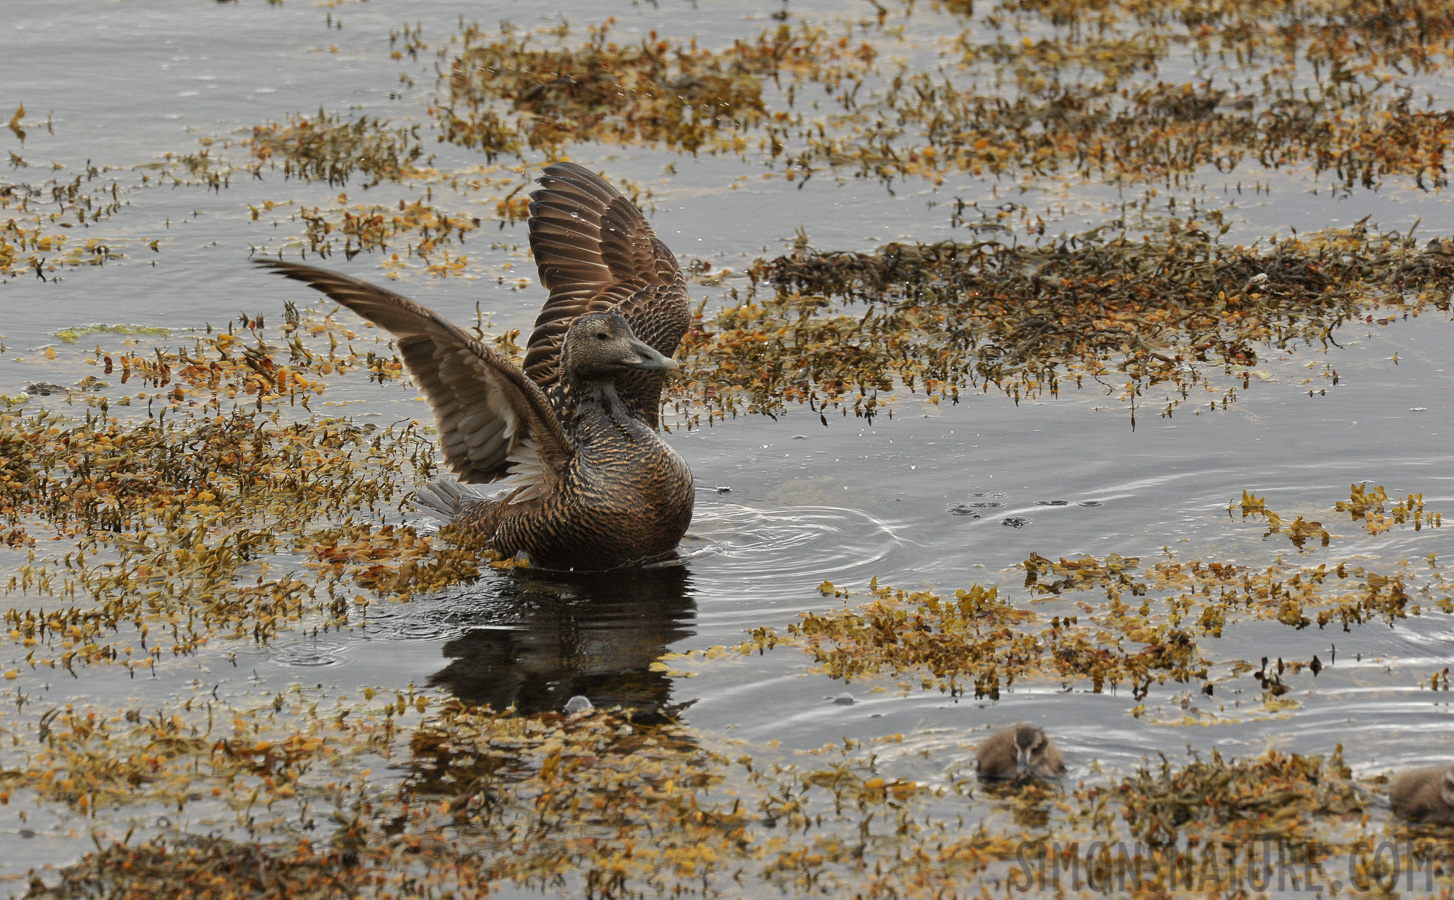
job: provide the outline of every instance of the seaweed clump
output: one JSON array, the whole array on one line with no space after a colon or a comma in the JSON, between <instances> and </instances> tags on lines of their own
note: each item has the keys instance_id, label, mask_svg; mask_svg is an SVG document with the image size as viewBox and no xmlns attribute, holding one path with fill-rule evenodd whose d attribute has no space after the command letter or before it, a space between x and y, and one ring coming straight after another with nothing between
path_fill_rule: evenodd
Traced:
<instances>
[{"instance_id":1,"label":"seaweed clump","mask_svg":"<svg viewBox=\"0 0 1454 900\"><path fill-rule=\"evenodd\" d=\"M1318 819L1350 816L1361 812L1367 802L1362 791L1352 783L1351 772L1342 760L1341 749L1327 759L1271 751L1262 757L1226 762L1214 749L1211 760L1203 760L1193 752L1193 762L1178 768L1163 757L1158 770L1143 767L1113 789L1123 805L1122 814L1135 836L1153 845L1173 843L1191 833L1203 840L1213 836L1228 840L1303 839Z\"/></svg>"},{"instance_id":2,"label":"seaweed clump","mask_svg":"<svg viewBox=\"0 0 1454 900\"><path fill-rule=\"evenodd\" d=\"M937 49L939 65L881 64L903 50L903 29L887 24L888 7L876 3L877 20L859 19L833 38L822 25L781 26L717 51L651 34L635 45L618 45L607 38L611 22L592 28L586 41L568 46L565 23L538 36L508 27L487 43L478 24L464 27L464 50L452 61L433 109L443 139L482 151L489 158L519 154L522 145L553 150L578 141L646 143L694 153L705 149L784 165L788 181L831 168L886 182L915 177L939 181L955 170L998 179L1026 171L1042 177L1190 187L1210 173L1230 174L1253 160L1263 171L1303 169L1335 175L1334 189L1376 188L1396 175L1427 191L1446 187L1451 114L1432 99L1416 104L1417 77L1438 71L1454 45L1454 16L1400 2L1370 12L1353 3L1245 3L1215 8L1189 0L1166 8L1122 1L1083 5L997 2ZM964 16L973 4L948 3L950 12ZM903 17L934 15L908 4ZM956 22L933 23L952 32Z\"/></svg>"},{"instance_id":3,"label":"seaweed clump","mask_svg":"<svg viewBox=\"0 0 1454 900\"><path fill-rule=\"evenodd\" d=\"M249 148L259 167L264 164L276 166L281 158L285 177L344 186L356 170L368 177L365 189L386 181L401 181L417 173L423 153L417 126L389 129L384 122L363 117L351 122L320 109L315 117L296 116L284 124L274 123L254 127Z\"/></svg>"},{"instance_id":4,"label":"seaweed clump","mask_svg":"<svg viewBox=\"0 0 1454 900\"><path fill-rule=\"evenodd\" d=\"M114 843L87 855L82 861L62 871L60 881L51 887L35 879L24 897L40 900L126 896L138 900L161 900L183 896L197 900L288 897L309 900L355 897L367 885L350 852L302 839L281 843L260 844L186 833L136 844Z\"/></svg>"},{"instance_id":5,"label":"seaweed clump","mask_svg":"<svg viewBox=\"0 0 1454 900\"><path fill-rule=\"evenodd\" d=\"M452 62L447 78L448 93L430 111L439 120L441 139L483 152L490 161L503 154L518 154L521 144L553 151L573 142L647 143L692 153L703 149L747 152L746 133L766 125L770 135L760 143L782 152L764 98L764 79L816 77L829 59L859 65L875 56L871 48L829 38L823 28L781 26L717 52L686 42L658 38L654 32L636 45L619 45L609 39L612 21L590 28L588 40L579 46L552 48L529 46L534 36L506 26L497 38L486 42L478 24L465 28L463 52ZM499 114L498 103L508 105L519 126ZM556 38L568 33L563 25Z\"/></svg>"},{"instance_id":6,"label":"seaweed clump","mask_svg":"<svg viewBox=\"0 0 1454 900\"><path fill-rule=\"evenodd\" d=\"M690 399L706 409L708 421L742 412L781 413L790 403L805 403L816 412L835 407L869 419L881 412L899 384L933 402L958 401L963 391L996 389L1017 400L1058 394L1063 383L1093 381L1137 410L1157 384L1167 389L1154 406L1165 417L1183 403L1210 410L1233 402L1267 348L1327 347L1340 326L1355 319L1373 322L1370 310L1389 306L1393 315L1416 315L1425 305L1447 310L1454 281L1454 246L1438 239L1423 247L1400 235L1376 233L1360 228L1280 241L1265 249L1223 245L1198 229L1157 240L1087 234L1031 248L994 243L889 244L876 253L798 251L753 265L751 293L690 333L682 352L698 379L679 390L678 409ZM1212 378L1219 373L1232 382L1216 387ZM1336 372L1328 368L1327 383L1337 384ZM756 297L759 287L772 291L764 300Z\"/></svg>"},{"instance_id":7,"label":"seaweed clump","mask_svg":"<svg viewBox=\"0 0 1454 900\"><path fill-rule=\"evenodd\" d=\"M867 898L917 897L946 883L1035 885L1102 894L1106 884L1229 889L1265 880L1271 852L1291 855L1301 877L1322 879L1370 863L1371 832L1356 823L1365 801L1337 751L1326 758L1272 752L1253 759L1144 766L1131 776L1067 791L1054 799L1037 791L979 791L970 778L930 783L908 776L903 734L871 742L848 740L777 762L704 749L693 731L671 721L648 726L619 711L520 717L446 704L412 733L403 783L384 791L353 778L324 785L321 778L289 780L305 813L290 815L284 795L247 805L248 837L168 831L148 839L108 841L63 871L51 887L34 880L27 896L39 900L108 896L171 898L180 888L189 896L326 898L371 895L403 898L478 895L513 888L605 898L652 896L820 896L854 888ZM300 744L293 767L358 747L360 737L382 749L374 735L318 717L329 738ZM268 747L246 739L237 759L283 761L292 740ZM215 752L241 787L253 784L230 752ZM1385 870L1359 869L1367 883L1388 883ZM205 764L192 789L212 781ZM1137 841L1123 839L1122 822Z\"/></svg>"},{"instance_id":8,"label":"seaweed clump","mask_svg":"<svg viewBox=\"0 0 1454 900\"><path fill-rule=\"evenodd\" d=\"M1428 609L1454 613L1454 591L1430 554L1426 573L1402 563L1388 573L1349 560L1291 567L1280 560L1261 568L1226 561L1178 560L1169 553L1144 568L1142 559L1117 555L1054 560L1035 553L1023 562L1024 586L1035 606L1012 605L995 585L974 585L946 598L928 590L904 591L869 581L870 600L860 605L804 614L784 632L762 627L733 649L738 653L765 652L780 645L798 646L829 676L847 682L886 676L917 679L920 689L995 698L1004 690L1027 680L1055 681L1066 687L1081 685L1096 693L1126 685L1135 699L1144 699L1157 684L1199 684L1203 694L1212 695L1220 681L1250 672L1244 664L1231 665L1229 676L1215 671L1203 640L1222 638L1225 627L1240 620L1275 622L1296 629L1336 626L1346 631L1370 622L1392 623ZM1315 657L1307 661L1276 662L1276 674L1268 674L1268 659L1257 674L1263 700L1275 702L1289 689L1280 680L1285 671L1318 673L1324 664ZM1398 502L1405 530L1438 527L1438 513L1423 511L1417 494ZM1382 489L1353 488L1349 502L1372 517ZM1259 497L1243 492L1246 514L1282 521ZM846 600L853 592L846 587L824 581L819 592Z\"/></svg>"},{"instance_id":9,"label":"seaweed clump","mask_svg":"<svg viewBox=\"0 0 1454 900\"><path fill-rule=\"evenodd\" d=\"M303 239L309 251L326 258L339 248L348 260L361 253L383 252L398 248L402 242L405 254L431 262L431 271L461 268L468 259L463 256L451 257L448 249L451 244L462 244L469 233L479 228L481 220L474 216L450 213L444 209L430 204L423 198L410 202L400 200L396 207L378 204L342 206L345 196L340 194L340 209L300 208L295 216L305 224ZM434 262L435 257L442 257L442 262Z\"/></svg>"},{"instance_id":10,"label":"seaweed clump","mask_svg":"<svg viewBox=\"0 0 1454 900\"><path fill-rule=\"evenodd\" d=\"M327 320L309 323L291 308L279 334L265 330L261 319L245 320L248 331L217 331L187 347L148 354L96 351L87 361L120 386L88 376L86 390L62 391L86 405L85 417L67 417L49 408L0 415L0 553L8 573L0 588L13 599L0 617L30 668L113 662L129 669L156 666L166 655L190 653L219 633L263 642L309 619L327 628L347 621L352 606L369 601L339 592L342 578L398 597L478 575L475 550L420 536L407 526L370 524L415 478L434 471L433 444L412 421L385 428L316 416L290 422L293 409L306 413L328 378L355 371L381 381L399 377L399 360L342 346L355 335ZM41 535L66 542L35 549ZM302 549L308 559L300 566L293 551Z\"/></svg>"},{"instance_id":11,"label":"seaweed clump","mask_svg":"<svg viewBox=\"0 0 1454 900\"><path fill-rule=\"evenodd\" d=\"M937 689L957 696L972 689L975 697L998 698L1002 689L1034 677L1058 679L1064 683L1087 681L1094 692L1128 683L1135 698L1144 698L1153 684L1207 679L1209 664L1186 631L1166 625L1126 629L1129 646L1075 617L1055 616L1047 622L1031 610L1017 608L1000 598L996 588L977 585L957 591L952 601L927 591L907 592L876 584L869 585L874 599L860 608L802 614L800 621L789 626L787 642L800 644L830 676L846 681L880 675L917 675L922 689ZM738 648L744 651L775 645L782 639L763 630ZM1119 605L1111 610L1108 619L1119 618Z\"/></svg>"}]
</instances>

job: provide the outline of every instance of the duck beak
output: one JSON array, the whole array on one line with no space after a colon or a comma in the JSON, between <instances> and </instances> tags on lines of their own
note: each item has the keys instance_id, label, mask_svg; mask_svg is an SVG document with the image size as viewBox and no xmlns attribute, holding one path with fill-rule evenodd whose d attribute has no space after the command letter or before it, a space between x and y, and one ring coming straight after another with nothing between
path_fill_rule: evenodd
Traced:
<instances>
[{"instance_id":1,"label":"duck beak","mask_svg":"<svg viewBox=\"0 0 1454 900\"><path fill-rule=\"evenodd\" d=\"M677 371L681 366L674 360L661 354L653 348L638 339L632 338L628 341L635 354L635 358L629 358L622 363L630 369L647 370Z\"/></svg>"}]
</instances>

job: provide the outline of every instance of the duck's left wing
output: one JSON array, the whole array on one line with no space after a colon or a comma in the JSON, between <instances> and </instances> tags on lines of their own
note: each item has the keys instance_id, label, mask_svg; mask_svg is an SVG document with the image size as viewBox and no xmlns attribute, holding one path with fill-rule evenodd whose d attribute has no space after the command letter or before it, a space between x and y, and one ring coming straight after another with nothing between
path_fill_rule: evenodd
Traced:
<instances>
[{"instance_id":1,"label":"duck's left wing","mask_svg":"<svg viewBox=\"0 0 1454 900\"><path fill-rule=\"evenodd\" d=\"M393 334L404 363L434 414L446 463L462 482L485 484L512 474L513 480L529 487L515 499L523 500L549 491L562 474L574 450L545 394L512 361L423 306L393 292L349 276L292 262L261 260L258 264L286 277L303 282Z\"/></svg>"},{"instance_id":2,"label":"duck's left wing","mask_svg":"<svg viewBox=\"0 0 1454 900\"><path fill-rule=\"evenodd\" d=\"M635 336L669 358L674 354L690 323L689 297L682 271L672 253L657 237L647 220L626 197L590 170L566 161L546 166L530 204L529 235L542 283L550 292L528 340L523 371L544 388L556 383L563 337L577 318L591 312L614 310L625 317ZM659 373L637 373L617 381L623 397L652 427L656 427L663 376Z\"/></svg>"}]
</instances>

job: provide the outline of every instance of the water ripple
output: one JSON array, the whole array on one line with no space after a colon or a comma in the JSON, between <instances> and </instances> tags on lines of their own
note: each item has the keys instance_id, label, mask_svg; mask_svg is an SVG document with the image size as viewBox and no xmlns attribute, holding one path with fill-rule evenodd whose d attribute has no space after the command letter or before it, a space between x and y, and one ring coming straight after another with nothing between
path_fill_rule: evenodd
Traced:
<instances>
[{"instance_id":1,"label":"water ripple","mask_svg":"<svg viewBox=\"0 0 1454 900\"><path fill-rule=\"evenodd\" d=\"M342 662L350 648L341 643L325 643L312 640L306 642L278 648L270 654L271 661L276 665L292 668L315 668L335 666Z\"/></svg>"},{"instance_id":2,"label":"water ripple","mask_svg":"<svg viewBox=\"0 0 1454 900\"><path fill-rule=\"evenodd\" d=\"M773 595L801 597L803 585L815 585L826 579L866 579L874 574L886 558L903 543L892 524L859 510L824 506L805 506L763 509L731 504L715 504L699 510L691 532L684 541L680 551L690 560L690 568L702 583L711 584L713 593L749 589Z\"/></svg>"}]
</instances>

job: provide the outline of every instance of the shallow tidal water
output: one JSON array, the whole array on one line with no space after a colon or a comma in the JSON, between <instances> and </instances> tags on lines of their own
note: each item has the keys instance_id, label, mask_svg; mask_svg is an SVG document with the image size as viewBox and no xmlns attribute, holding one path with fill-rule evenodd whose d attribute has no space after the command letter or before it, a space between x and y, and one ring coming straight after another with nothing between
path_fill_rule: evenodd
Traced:
<instances>
[{"instance_id":1,"label":"shallow tidal water","mask_svg":"<svg viewBox=\"0 0 1454 900\"><path fill-rule=\"evenodd\" d=\"M691 465L699 487L694 521L674 565L591 577L495 572L404 603L376 603L344 629L285 632L265 644L222 638L130 678L116 668L28 669L20 644L0 647L0 667L20 674L0 686L5 734L41 708L147 709L201 693L242 703L301 686L319 699L408 686L527 713L562 709L572 697L674 713L698 732L778 754L903 734L878 754L898 775L934 783L963 770L986 731L1023 720L1045 726L1065 754L1072 784L1126 773L1158 754L1185 760L1189 748L1240 757L1276 749L1325 756L1338 747L1358 778L1453 760L1454 706L1427 683L1454 656L1454 617L1432 608L1396 621L1294 629L1271 620L1237 622L1199 646L1213 658L1211 697L1194 684L1152 684L1147 695L1043 680L1003 687L996 699L922 688L913 676L834 681L797 650L659 659L741 641L756 628L784 630L801 615L867 602L869 582L950 595L977 582L1048 616L1072 598L1035 599L1021 589L1027 557L1121 556L1233 562L1254 569L1350 560L1385 571L1454 558L1454 528L1395 529L1374 537L1332 509L1354 485L1385 486L1389 497L1420 493L1427 509L1454 516L1454 322L1432 308L1418 316L1344 323L1334 345L1262 350L1256 376L1231 404L1189 400L1165 417L1155 396L1132 408L1117 386L1091 382L1017 402L993 390L934 405L903 388L873 421L795 406L776 418L747 414L687 430L678 420L666 438ZM462 18L508 18L529 29L564 17L579 28L604 16L588 3L544 15L532 4L285 3L64 5L6 0L0 39L0 119L24 103L27 139L0 134L27 164L0 172L0 184L38 183L101 164L126 205L104 220L71 228L68 237L107 240L119 256L99 265L20 274L0 284L0 394L15 395L34 382L76 383L92 343L183 344L242 313L282 318L284 300L326 313L326 302L250 267L251 247L298 258L298 210L339 195L387 204L422 193L419 184L339 185L285 179L280 169L233 176L228 186L142 184L140 176L209 137L220 142L295 113L324 109L422 124L436 53L391 60L389 32L414 21L442 47ZM625 145L574 144L568 157L651 190L651 225L680 258L733 271L691 290L710 312L724 303L754 259L781 254L802 228L817 248L869 251L882 242L963 239L947 212L957 196L989 202L1007 192L1046 215L1051 233L1095 228L1131 190L1102 183L964 177L893 184L822 172L799 187L744 160ZM1310 171L1199 173L1190 196L1226 199L1231 182L1259 177L1271 186L1223 208L1239 242L1372 220L1428 238L1454 235L1447 193L1391 183L1376 191L1333 191ZM464 325L481 318L488 333L529 329L541 300L523 224L490 218L503 188L455 198L487 221L461 245L463 277L437 278L416 264L390 286ZM31 805L19 794L0 810L0 894L24 895L32 870L45 880L92 848L91 836L155 827L155 810L84 816L57 804ZM654 30L713 46L774 23L732 4L664 2L613 7L618 38ZM429 413L410 385L353 378L328 386L326 413L381 425ZM1335 536L1330 548L1299 549L1233 508L1246 490L1289 519L1319 520ZM1266 708L1256 674L1263 659L1305 663L1317 656L1323 668L1286 675L1282 706ZM99 321L175 329L169 336L89 335L67 346L55 332ZM946 15L924 8L906 24L904 55L930 52ZM485 164L468 150L430 141L434 169L447 173ZM379 254L307 261L383 282ZM862 16L866 11L825 2L790 5L803 19ZM547 156L530 150L523 166L485 170L516 185L534 178ZM33 392L27 406L82 417L85 404ZM283 206L257 221L253 210L268 200ZM29 698L13 716L6 695Z\"/></svg>"}]
</instances>

